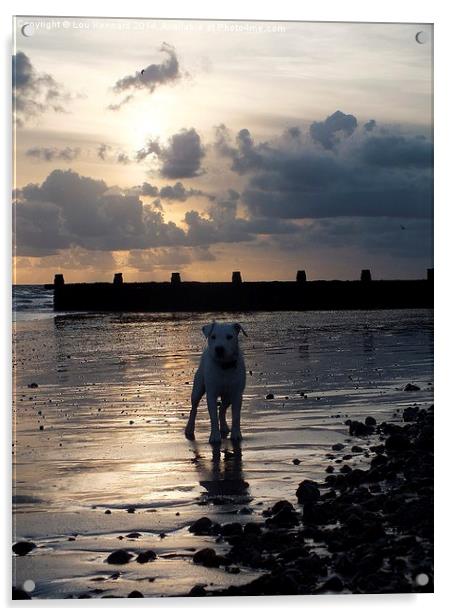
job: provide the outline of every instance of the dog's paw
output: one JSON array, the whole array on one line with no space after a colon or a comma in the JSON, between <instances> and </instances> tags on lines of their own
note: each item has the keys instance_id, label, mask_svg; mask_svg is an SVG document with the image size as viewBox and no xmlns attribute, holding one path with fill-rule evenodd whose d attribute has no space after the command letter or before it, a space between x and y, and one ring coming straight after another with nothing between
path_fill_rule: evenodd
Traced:
<instances>
[{"instance_id":1,"label":"dog's paw","mask_svg":"<svg viewBox=\"0 0 452 616\"><path fill-rule=\"evenodd\" d=\"M209 440L209 443L212 444L217 444L221 443L221 433L217 432L219 433L211 433Z\"/></svg>"},{"instance_id":2,"label":"dog's paw","mask_svg":"<svg viewBox=\"0 0 452 616\"><path fill-rule=\"evenodd\" d=\"M231 440L234 441L241 441L242 439L242 435L240 430L236 431L233 430L231 434Z\"/></svg>"},{"instance_id":3,"label":"dog's paw","mask_svg":"<svg viewBox=\"0 0 452 616\"><path fill-rule=\"evenodd\" d=\"M185 435L186 439L190 440L194 440L195 438L195 434L194 429L191 428L187 426L185 429Z\"/></svg>"},{"instance_id":4,"label":"dog's paw","mask_svg":"<svg viewBox=\"0 0 452 616\"><path fill-rule=\"evenodd\" d=\"M227 437L230 432L230 429L228 425L226 424L224 424L220 429L220 433L223 438Z\"/></svg>"}]
</instances>

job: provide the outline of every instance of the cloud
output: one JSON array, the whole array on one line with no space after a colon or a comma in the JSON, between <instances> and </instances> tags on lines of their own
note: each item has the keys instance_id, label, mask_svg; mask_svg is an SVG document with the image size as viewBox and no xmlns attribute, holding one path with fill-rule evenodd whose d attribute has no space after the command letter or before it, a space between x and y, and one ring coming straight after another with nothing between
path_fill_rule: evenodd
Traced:
<instances>
[{"instance_id":1,"label":"cloud","mask_svg":"<svg viewBox=\"0 0 452 616\"><path fill-rule=\"evenodd\" d=\"M248 241L263 233L288 233L296 231L296 225L287 221L248 220L237 216L237 204L240 196L235 190L230 190L211 205L207 213L202 215L193 210L185 214L185 225L179 226L170 221L166 222L158 204L144 205L135 189L122 191L117 187L110 187L103 181L81 176L71 170L57 170L51 172L41 184L29 184L14 192L13 214L16 252L18 256L43 256L56 254L61 250L77 247L87 250L114 251L183 246L187 247L208 246L215 243ZM171 189L178 197L185 196L188 191L176 183ZM154 193L152 186L147 184L148 193Z\"/></svg>"},{"instance_id":2,"label":"cloud","mask_svg":"<svg viewBox=\"0 0 452 616\"><path fill-rule=\"evenodd\" d=\"M28 120L35 118L49 111L60 113L65 112L65 104L71 97L55 80L50 74L37 72L26 54L20 51L12 56L12 80L13 112L15 121L18 126L24 126Z\"/></svg>"},{"instance_id":3,"label":"cloud","mask_svg":"<svg viewBox=\"0 0 452 616\"><path fill-rule=\"evenodd\" d=\"M217 128L216 150L231 161L231 169L240 175L246 175L247 181L241 197L251 217L297 219L337 217L381 217L430 218L432 214L432 142L426 138L389 132L355 131L351 122L349 131L330 148L308 136L289 138L288 132L268 142L256 143L246 128L236 134L235 143L225 127ZM353 117L341 113L340 119Z\"/></svg>"},{"instance_id":4,"label":"cloud","mask_svg":"<svg viewBox=\"0 0 452 616\"><path fill-rule=\"evenodd\" d=\"M376 126L376 121L373 119L372 119L365 123L363 127L365 131L369 132L373 130Z\"/></svg>"},{"instance_id":5,"label":"cloud","mask_svg":"<svg viewBox=\"0 0 452 616\"><path fill-rule=\"evenodd\" d=\"M62 249L77 246L90 250L125 250L133 248L183 244L185 239L184 231L171 222L165 222L162 213L146 208L137 195L123 195L109 189L105 182L81 176L72 171L53 170L42 184L29 184L18 191L14 214L17 254L24 256L40 256L54 254Z\"/></svg>"},{"instance_id":6,"label":"cloud","mask_svg":"<svg viewBox=\"0 0 452 616\"><path fill-rule=\"evenodd\" d=\"M356 117L350 114L345 114L338 110L330 116L324 121L318 122L313 122L310 127L310 134L313 140L323 145L324 148L331 149L339 142L341 133L349 137L353 133L357 126L357 121Z\"/></svg>"},{"instance_id":7,"label":"cloud","mask_svg":"<svg viewBox=\"0 0 452 616\"><path fill-rule=\"evenodd\" d=\"M195 128L183 129L179 132L171 136L166 145L162 145L158 140L149 140L146 146L136 153L136 160L141 161L145 159L150 155L154 155L159 162L160 166L159 172L162 177L171 179L195 177L203 173L201 166L202 159L205 155L205 149L201 142L201 139Z\"/></svg>"},{"instance_id":8,"label":"cloud","mask_svg":"<svg viewBox=\"0 0 452 616\"><path fill-rule=\"evenodd\" d=\"M119 164L126 165L130 164L132 162L131 161L126 153L122 152L119 152L117 156L116 160Z\"/></svg>"},{"instance_id":9,"label":"cloud","mask_svg":"<svg viewBox=\"0 0 452 616\"><path fill-rule=\"evenodd\" d=\"M105 161L107 157L108 153L111 149L111 146L107 144L104 143L99 145L97 151L97 155L101 160Z\"/></svg>"},{"instance_id":10,"label":"cloud","mask_svg":"<svg viewBox=\"0 0 452 616\"><path fill-rule=\"evenodd\" d=\"M188 188L183 185L182 182L178 181L173 185L167 185L160 187L154 186L145 181L141 186L137 187L138 194L143 196L158 197L158 196L167 201L172 202L186 202L189 198L198 196L205 197L211 201L215 201L215 196L198 189Z\"/></svg>"},{"instance_id":11,"label":"cloud","mask_svg":"<svg viewBox=\"0 0 452 616\"><path fill-rule=\"evenodd\" d=\"M165 42L158 50L167 56L161 64L151 64L132 75L128 75L116 81L113 89L115 93L119 94L128 91L134 92L140 90L144 90L151 94L160 86L176 82L182 77L178 58L174 47ZM128 94L123 100L116 104L110 105L108 109L117 110L134 98L132 94Z\"/></svg>"},{"instance_id":12,"label":"cloud","mask_svg":"<svg viewBox=\"0 0 452 616\"><path fill-rule=\"evenodd\" d=\"M215 256L206 246L197 246L195 247L183 247L161 248L145 250L134 250L129 252L127 262L127 266L139 271L150 272L157 270L180 270L195 261L211 262L216 260Z\"/></svg>"},{"instance_id":13,"label":"cloud","mask_svg":"<svg viewBox=\"0 0 452 616\"><path fill-rule=\"evenodd\" d=\"M43 160L47 162L58 160L67 161L69 162L75 160L80 154L80 148L76 148L66 147L61 149L53 147L33 147L25 151L26 156L40 160Z\"/></svg>"}]
</instances>

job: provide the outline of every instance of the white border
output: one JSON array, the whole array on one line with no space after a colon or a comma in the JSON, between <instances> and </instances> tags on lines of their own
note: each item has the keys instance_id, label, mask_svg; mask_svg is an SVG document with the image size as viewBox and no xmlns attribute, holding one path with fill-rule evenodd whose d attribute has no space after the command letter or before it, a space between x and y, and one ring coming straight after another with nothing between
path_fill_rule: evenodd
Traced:
<instances>
[{"instance_id":1,"label":"white border","mask_svg":"<svg viewBox=\"0 0 452 616\"><path fill-rule=\"evenodd\" d=\"M7 147L1 150L2 183L2 241L0 253L2 279L3 319L0 330L1 346L4 351L0 385L4 403L1 408L3 423L0 459L5 468L4 494L2 511L1 540L0 551L2 604L19 613L29 608L35 612L55 608L95 612L115 609L146 608L158 613L181 609L188 615L214 610L220 615L235 611L259 610L259 616L269 615L280 609L315 612L322 610L334 611L335 616L355 614L370 616L392 608L400 612L424 616L427 610L433 614L442 614L451 603L448 591L452 574L450 535L450 485L451 415L448 376L450 369L450 327L448 323L451 313L449 271L452 222L451 175L451 126L452 104L450 60L452 56L450 11L446 0L379 0L373 3L362 0L318 0L309 3L286 0L259 3L230 0L215 3L210 0L168 0L157 5L148 1L130 0L123 4L107 9L100 0L80 0L64 3L53 0L15 0L5 0L0 9L0 24L2 44L1 82L3 95L0 101L1 109L2 135L10 135L10 97L11 16L15 14L28 15L144 17L295 20L306 21L361 21L435 23L435 340L436 426L435 434L436 476L435 514L436 522L435 595L395 595L304 597L280 597L213 599L157 599L140 601L120 600L10 602L10 446L11 363L10 346L10 235L11 218L8 205L10 197L11 171L10 139L4 140Z\"/></svg>"}]
</instances>

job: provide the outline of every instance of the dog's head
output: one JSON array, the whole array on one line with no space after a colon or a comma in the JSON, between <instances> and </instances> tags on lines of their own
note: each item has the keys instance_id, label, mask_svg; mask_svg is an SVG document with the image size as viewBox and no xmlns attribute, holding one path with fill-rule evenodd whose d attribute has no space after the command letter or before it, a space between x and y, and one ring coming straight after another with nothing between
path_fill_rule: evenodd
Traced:
<instances>
[{"instance_id":1,"label":"dog's head","mask_svg":"<svg viewBox=\"0 0 452 616\"><path fill-rule=\"evenodd\" d=\"M240 332L247 336L246 332L239 323L221 323L213 322L202 327L202 330L207 340L208 348L210 354L214 360L220 363L225 363L233 361L237 358L239 348L238 341L238 337Z\"/></svg>"}]
</instances>

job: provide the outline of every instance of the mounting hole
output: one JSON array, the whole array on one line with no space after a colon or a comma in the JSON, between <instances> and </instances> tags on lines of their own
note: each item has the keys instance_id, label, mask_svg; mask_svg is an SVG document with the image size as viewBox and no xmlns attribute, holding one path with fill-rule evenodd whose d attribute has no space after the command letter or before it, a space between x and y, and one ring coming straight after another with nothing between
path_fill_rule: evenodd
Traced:
<instances>
[{"instance_id":1,"label":"mounting hole","mask_svg":"<svg viewBox=\"0 0 452 616\"><path fill-rule=\"evenodd\" d=\"M28 592L32 592L35 588L35 586L36 586L34 581L30 579L24 581L23 586L22 586L24 591Z\"/></svg>"},{"instance_id":2,"label":"mounting hole","mask_svg":"<svg viewBox=\"0 0 452 616\"><path fill-rule=\"evenodd\" d=\"M22 26L21 31L23 36L28 37L30 37L34 35L35 29L34 25L30 23Z\"/></svg>"},{"instance_id":3,"label":"mounting hole","mask_svg":"<svg viewBox=\"0 0 452 616\"><path fill-rule=\"evenodd\" d=\"M416 42L420 44L424 44L427 42L428 38L428 36L426 32L424 31L420 31L416 33L415 38Z\"/></svg>"},{"instance_id":4,"label":"mounting hole","mask_svg":"<svg viewBox=\"0 0 452 616\"><path fill-rule=\"evenodd\" d=\"M415 581L418 586L426 586L429 582L429 577L428 575L424 573L421 573L416 576Z\"/></svg>"}]
</instances>

